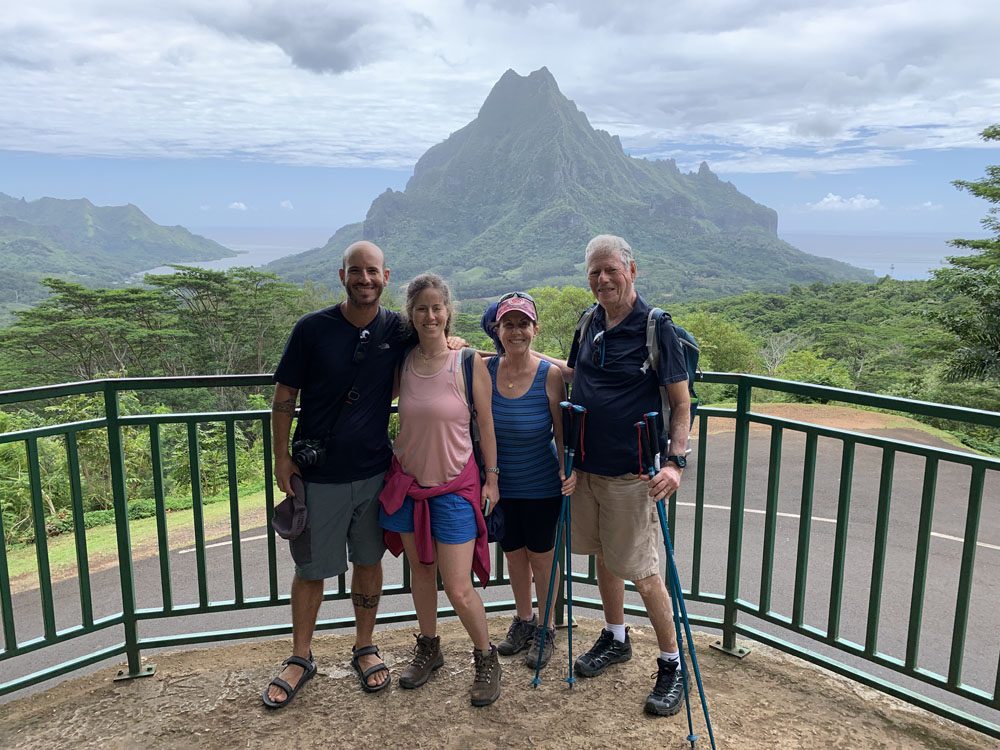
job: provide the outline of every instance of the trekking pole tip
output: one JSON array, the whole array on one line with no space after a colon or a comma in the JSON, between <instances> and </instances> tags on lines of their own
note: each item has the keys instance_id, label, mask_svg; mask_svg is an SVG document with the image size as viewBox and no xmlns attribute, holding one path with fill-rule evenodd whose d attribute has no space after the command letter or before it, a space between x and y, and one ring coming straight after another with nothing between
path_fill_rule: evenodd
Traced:
<instances>
[{"instance_id":1,"label":"trekking pole tip","mask_svg":"<svg viewBox=\"0 0 1000 750\"><path fill-rule=\"evenodd\" d=\"M541 683L540 677L536 675L532 680L531 683L533 688L537 688Z\"/></svg>"}]
</instances>

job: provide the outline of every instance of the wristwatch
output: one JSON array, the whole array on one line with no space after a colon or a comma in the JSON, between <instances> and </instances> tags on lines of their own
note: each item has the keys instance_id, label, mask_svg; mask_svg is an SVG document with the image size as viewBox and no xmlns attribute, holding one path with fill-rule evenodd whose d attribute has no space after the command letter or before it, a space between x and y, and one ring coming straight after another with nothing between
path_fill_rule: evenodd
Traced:
<instances>
[{"instance_id":1,"label":"wristwatch","mask_svg":"<svg viewBox=\"0 0 1000 750\"><path fill-rule=\"evenodd\" d=\"M495 474L499 476L500 472L500 471L499 467L486 467L484 471L487 473L491 473Z\"/></svg>"},{"instance_id":2,"label":"wristwatch","mask_svg":"<svg viewBox=\"0 0 1000 750\"><path fill-rule=\"evenodd\" d=\"M685 455L669 455L665 457L665 461L674 463L678 468L684 469L687 464L687 460Z\"/></svg>"}]
</instances>

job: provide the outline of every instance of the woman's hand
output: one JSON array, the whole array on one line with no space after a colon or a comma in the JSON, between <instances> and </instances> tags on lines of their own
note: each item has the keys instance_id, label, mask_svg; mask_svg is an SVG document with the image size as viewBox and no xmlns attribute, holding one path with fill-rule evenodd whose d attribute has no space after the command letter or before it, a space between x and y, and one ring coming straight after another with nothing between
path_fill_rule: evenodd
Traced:
<instances>
[{"instance_id":1,"label":"woman's hand","mask_svg":"<svg viewBox=\"0 0 1000 750\"><path fill-rule=\"evenodd\" d=\"M576 474L572 474L567 480L564 471L560 470L559 474L562 484L562 495L567 496L573 494L576 484Z\"/></svg>"},{"instance_id":2,"label":"woman's hand","mask_svg":"<svg viewBox=\"0 0 1000 750\"><path fill-rule=\"evenodd\" d=\"M488 473L486 480L482 487L481 494L481 509L484 515L489 515L499 503L500 499L497 476L493 473Z\"/></svg>"}]
</instances>

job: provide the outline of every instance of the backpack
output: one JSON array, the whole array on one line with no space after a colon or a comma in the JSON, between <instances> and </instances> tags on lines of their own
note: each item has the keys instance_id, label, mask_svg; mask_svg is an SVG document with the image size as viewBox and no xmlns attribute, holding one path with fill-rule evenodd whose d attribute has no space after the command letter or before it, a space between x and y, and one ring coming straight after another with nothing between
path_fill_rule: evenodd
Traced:
<instances>
[{"instance_id":1,"label":"backpack","mask_svg":"<svg viewBox=\"0 0 1000 750\"><path fill-rule=\"evenodd\" d=\"M651 366L654 372L658 373L660 347L656 333L659 320L664 317L673 328L683 350L688 377L688 388L691 401L691 427L696 415L698 404L698 397L694 387L694 382L701 372L698 367L700 349L694 336L684 328L674 323L670 314L659 308L654 307L650 309L647 319L645 344L647 356L641 368L644 374ZM594 304L582 313L574 333L573 344L579 347L598 305ZM661 401L661 418L665 427L669 428L670 407L665 386L659 386Z\"/></svg>"},{"instance_id":2,"label":"backpack","mask_svg":"<svg viewBox=\"0 0 1000 750\"><path fill-rule=\"evenodd\" d=\"M480 482L485 483L485 463L481 449L479 428L477 420L478 414L474 403L473 388L473 366L474 358L478 356L477 352L471 348L465 346L462 350L461 362L465 384L465 392L467 404L470 412L470 433L474 457L479 470Z\"/></svg>"}]
</instances>

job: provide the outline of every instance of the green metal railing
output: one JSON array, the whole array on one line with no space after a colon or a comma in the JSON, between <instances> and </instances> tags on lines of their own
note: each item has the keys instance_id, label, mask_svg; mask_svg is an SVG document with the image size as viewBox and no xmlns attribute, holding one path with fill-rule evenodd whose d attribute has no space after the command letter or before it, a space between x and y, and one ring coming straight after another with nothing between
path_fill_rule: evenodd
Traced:
<instances>
[{"instance_id":1,"label":"green metal railing","mask_svg":"<svg viewBox=\"0 0 1000 750\"><path fill-rule=\"evenodd\" d=\"M735 408L702 407L699 412L695 482L681 488L694 502L669 501L668 517L674 542L684 556L692 624L721 631L720 649L737 655L747 652L736 641L740 637L768 644L998 738L1000 733L1000 664L986 687L969 685L962 678L964 664L985 649L990 657L1000 648L1000 619L970 645L977 547L1000 551L1000 459L773 416L754 410L755 396L812 399L1000 429L1000 414L747 375L706 373L704 381L736 387ZM6 545L0 546L0 620L4 637L0 663L101 631L120 628L122 642L79 654L59 664L18 677L0 679L0 696L123 653L128 661L120 676L137 677L152 671L139 658L145 649L291 633L290 624L141 637L140 624L182 617L288 605L288 595L279 591L277 567L279 552L273 530L266 528L267 570L254 570L252 580L268 580L266 596L248 596L244 585L248 578L239 543L232 544L233 598L210 598L200 468L199 425L218 423L225 427L230 532L234 541L240 537L240 489L237 483L237 423L259 422L267 517L274 507L269 410L122 416L119 395L126 392L197 388L245 388L271 385L269 375L109 380L0 392L0 408L38 405L41 401L79 395L103 398L103 417L0 434L0 444L22 445L27 465L41 611L41 635L19 641ZM94 618L78 444L82 436L95 432L106 437L113 500L122 609L113 615ZM928 633L924 612L930 578L940 591L942 579L933 576L931 550L939 478L957 467L969 472L968 488L961 500L965 516L963 537L947 537L962 544L953 592L950 642L936 650L948 652L947 669L934 672L921 657L921 641ZM57 630L38 441L52 438L64 440L77 568L80 609L79 623ZM129 534L127 483L122 434L125 429L148 429L159 568L160 606L138 608ZM186 430L193 516L197 600L178 603L172 588L160 428L174 424ZM830 446L840 447L835 519L818 519L833 524L825 611L817 614L814 594L817 534L814 528L818 462L834 453ZM903 554L912 567L904 643L880 644L890 541L897 559ZM903 461L922 460L923 472L914 540L902 544L892 521L895 473ZM733 430L724 550L707 537L722 530L705 521L709 512L720 511L709 485L720 480L710 427L724 421ZM864 450L880 456L872 524L851 520L864 508L852 507L857 482L856 461ZM757 496L747 488L752 426L767 435L766 481ZM782 582L778 573L779 526L787 517L798 518L790 580ZM787 456L803 440L797 513L779 511L791 464ZM866 571L865 619L845 611L844 602L859 563ZM746 515L763 515L759 546L747 544ZM344 574L324 598L338 601L351 597ZM409 594L409 572L404 563L402 583L385 587L386 596ZM414 620L412 610L379 614L379 623ZM586 572L574 573L574 583L597 585L593 558ZM320 621L319 630L352 626L352 617ZM498 550L492 582L505 583L502 554ZM577 595L573 606L600 609L600 600ZM724 565L725 575L713 591L705 579ZM512 609L512 601L488 602L488 611ZM1000 569L1000 557L985 562L992 580ZM989 543L979 538L985 508L987 512ZM870 566L857 562L859 545L866 545ZM642 604L628 603L627 613L644 617ZM882 667L882 677L858 668L858 664ZM678 531L691 537L691 546L677 544ZM934 691L960 699L957 703L933 697ZM842 635L849 630L864 634L858 642ZM983 708L974 712L960 706L963 700ZM711 569L703 569L707 554L714 555ZM760 574L755 577L750 566L760 560ZM857 539L870 531L871 542Z\"/></svg>"}]
</instances>

